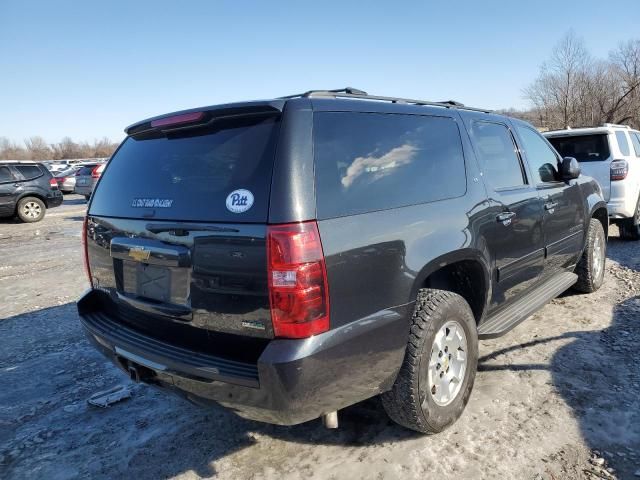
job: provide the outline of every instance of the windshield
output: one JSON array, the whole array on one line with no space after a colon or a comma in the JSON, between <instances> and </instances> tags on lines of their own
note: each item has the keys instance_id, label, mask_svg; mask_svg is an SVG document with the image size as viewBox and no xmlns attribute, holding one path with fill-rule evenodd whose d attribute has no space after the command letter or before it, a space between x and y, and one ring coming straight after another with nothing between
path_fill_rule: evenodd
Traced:
<instances>
[{"instance_id":1,"label":"windshield","mask_svg":"<svg viewBox=\"0 0 640 480\"><path fill-rule=\"evenodd\" d=\"M165 220L238 222L263 222L267 220L268 204L279 120L262 116L215 122L212 127L184 130L172 133L153 132L144 136L128 137L108 164L95 192L90 213L94 215Z\"/></svg>"},{"instance_id":2,"label":"windshield","mask_svg":"<svg viewBox=\"0 0 640 480\"><path fill-rule=\"evenodd\" d=\"M562 157L571 157L575 158L580 162L603 161L608 159L610 155L608 143L606 134L596 134L594 135L584 135L564 137L548 137L549 142L552 144Z\"/></svg>"}]
</instances>

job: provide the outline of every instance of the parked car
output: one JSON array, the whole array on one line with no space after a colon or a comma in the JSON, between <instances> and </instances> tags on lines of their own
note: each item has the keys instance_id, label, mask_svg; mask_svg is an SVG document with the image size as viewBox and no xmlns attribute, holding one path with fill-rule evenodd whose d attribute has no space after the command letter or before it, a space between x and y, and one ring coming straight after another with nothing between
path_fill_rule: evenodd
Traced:
<instances>
[{"instance_id":1,"label":"parked car","mask_svg":"<svg viewBox=\"0 0 640 480\"><path fill-rule=\"evenodd\" d=\"M452 102L433 102L373 96L351 88L339 91L315 91L274 100L228 104L172 113L136 123L126 129L127 137L107 166L90 201L83 231L85 265L92 288L77 302L81 322L98 349L134 379L175 391L199 404L219 403L248 418L287 426L322 417L328 426L337 427L337 410L379 394L390 417L403 426L426 434L441 431L460 417L472 391L478 358L478 339L503 335L567 288L591 293L603 283L608 225L607 206L597 182L581 174L576 159L561 157L530 124Z\"/></svg>"},{"instance_id":2,"label":"parked car","mask_svg":"<svg viewBox=\"0 0 640 480\"><path fill-rule=\"evenodd\" d=\"M561 155L575 157L580 163L582 171L594 178L600 183L608 206L610 221L620 227L623 238L634 240L640 240L640 132L623 125L605 124L599 127L568 129L548 132L544 134Z\"/></svg>"},{"instance_id":3,"label":"parked car","mask_svg":"<svg viewBox=\"0 0 640 480\"><path fill-rule=\"evenodd\" d=\"M58 184L49 171L40 163L21 161L0 161L0 217L12 217L17 215L23 222L37 222L43 219L47 209L59 206L63 200L62 194L58 188Z\"/></svg>"},{"instance_id":4,"label":"parked car","mask_svg":"<svg viewBox=\"0 0 640 480\"><path fill-rule=\"evenodd\" d=\"M103 163L86 163L77 172L75 182L74 193L83 195L88 201L96 183L101 174L105 164Z\"/></svg>"},{"instance_id":5,"label":"parked car","mask_svg":"<svg viewBox=\"0 0 640 480\"><path fill-rule=\"evenodd\" d=\"M81 167L81 165L75 165L71 167L61 171L55 174L54 177L56 179L59 188L62 193L73 193L75 188L76 178L76 174Z\"/></svg>"},{"instance_id":6,"label":"parked car","mask_svg":"<svg viewBox=\"0 0 640 480\"><path fill-rule=\"evenodd\" d=\"M45 165L54 175L66 169L68 169L71 164L71 160L57 160L59 161L46 162Z\"/></svg>"}]
</instances>

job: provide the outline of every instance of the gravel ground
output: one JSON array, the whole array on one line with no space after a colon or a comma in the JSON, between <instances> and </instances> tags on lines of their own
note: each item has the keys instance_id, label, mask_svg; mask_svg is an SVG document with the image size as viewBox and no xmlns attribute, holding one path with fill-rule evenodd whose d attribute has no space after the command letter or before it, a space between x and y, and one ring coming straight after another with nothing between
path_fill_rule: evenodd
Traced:
<instances>
[{"instance_id":1,"label":"gravel ground","mask_svg":"<svg viewBox=\"0 0 640 480\"><path fill-rule=\"evenodd\" d=\"M84 200L70 195L62 207L50 211L42 222L30 225L0 220L0 405L0 478L158 478L350 478L516 478L521 479L640 478L640 367L636 354L640 336L640 243L619 241L615 227L610 242L606 281L602 289L591 295L564 294L503 338L481 342L480 369L469 405L459 422L442 434L425 438L390 423L375 398L340 412L340 430L326 430L316 421L294 427L277 427L244 420L221 408L201 409L148 387L135 385L94 350L82 334L73 302L87 286L82 269L79 240ZM86 404L93 393L119 385L130 388L132 397L103 410Z\"/></svg>"}]
</instances>

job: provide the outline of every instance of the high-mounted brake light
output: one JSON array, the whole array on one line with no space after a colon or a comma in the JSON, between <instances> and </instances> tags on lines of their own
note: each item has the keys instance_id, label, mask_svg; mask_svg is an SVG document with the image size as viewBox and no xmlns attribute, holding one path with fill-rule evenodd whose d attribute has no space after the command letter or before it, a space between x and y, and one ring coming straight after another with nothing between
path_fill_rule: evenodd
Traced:
<instances>
[{"instance_id":1,"label":"high-mounted brake light","mask_svg":"<svg viewBox=\"0 0 640 480\"><path fill-rule=\"evenodd\" d=\"M610 180L614 181L617 180L624 180L628 173L628 162L625 160L612 160L610 167Z\"/></svg>"},{"instance_id":2,"label":"high-mounted brake light","mask_svg":"<svg viewBox=\"0 0 640 480\"><path fill-rule=\"evenodd\" d=\"M201 120L204 116L204 112L192 112L159 119L151 122L151 127L155 128L163 126L170 126L188 123L197 121Z\"/></svg>"},{"instance_id":3,"label":"high-mounted brake light","mask_svg":"<svg viewBox=\"0 0 640 480\"><path fill-rule=\"evenodd\" d=\"M81 239L82 245L83 259L84 269L91 287L93 289L93 285L90 268L88 257L87 232L87 228L88 218L89 217L85 216L83 223Z\"/></svg>"},{"instance_id":4,"label":"high-mounted brake light","mask_svg":"<svg viewBox=\"0 0 640 480\"><path fill-rule=\"evenodd\" d=\"M324 257L318 228L315 221L300 223L269 226L267 234L268 277L271 313L274 330L276 337L295 338L304 338L327 331L330 325L328 284Z\"/></svg>"}]
</instances>

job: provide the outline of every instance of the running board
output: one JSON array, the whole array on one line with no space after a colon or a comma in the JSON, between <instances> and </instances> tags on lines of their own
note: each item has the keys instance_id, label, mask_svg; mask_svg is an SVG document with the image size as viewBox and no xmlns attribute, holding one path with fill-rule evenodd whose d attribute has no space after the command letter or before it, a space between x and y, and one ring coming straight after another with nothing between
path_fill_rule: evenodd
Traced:
<instances>
[{"instance_id":1,"label":"running board","mask_svg":"<svg viewBox=\"0 0 640 480\"><path fill-rule=\"evenodd\" d=\"M482 339L493 338L501 336L509 331L541 308L551 300L565 291L577 282L577 275L571 272L564 272L554 276L535 288L512 304L488 318L478 327L478 337Z\"/></svg>"}]
</instances>

